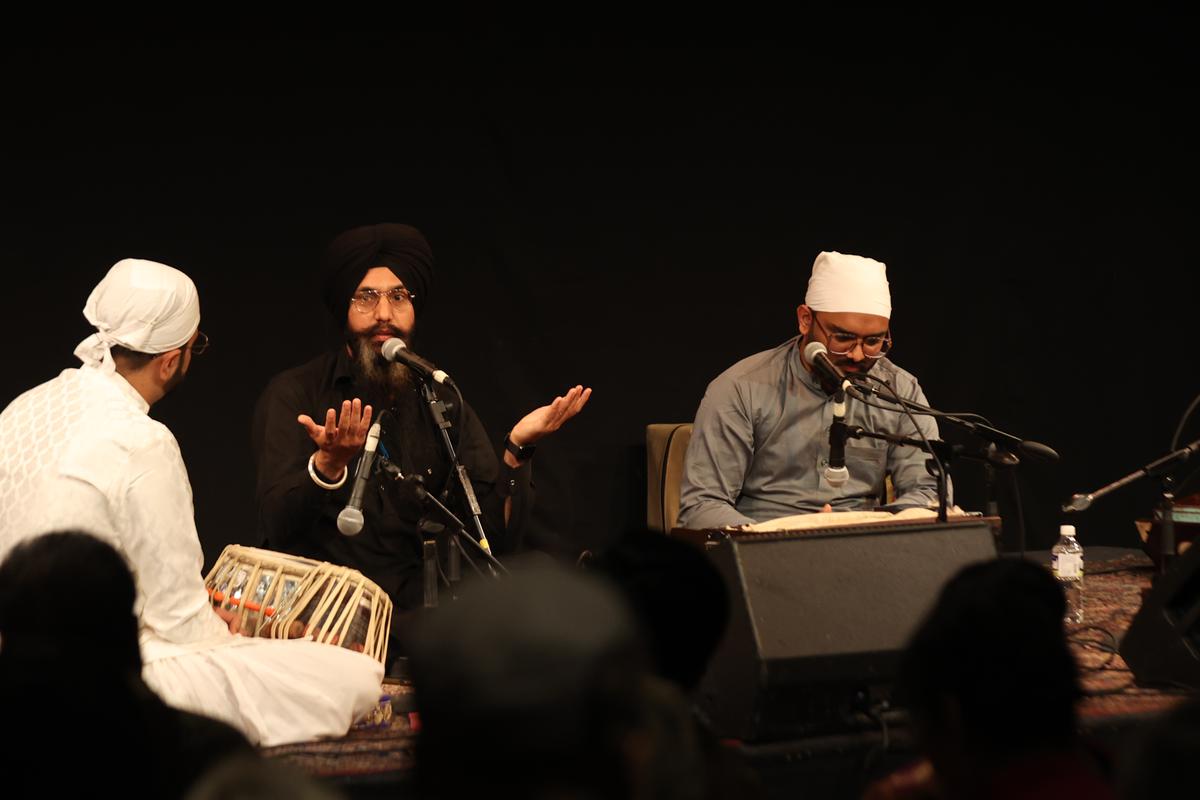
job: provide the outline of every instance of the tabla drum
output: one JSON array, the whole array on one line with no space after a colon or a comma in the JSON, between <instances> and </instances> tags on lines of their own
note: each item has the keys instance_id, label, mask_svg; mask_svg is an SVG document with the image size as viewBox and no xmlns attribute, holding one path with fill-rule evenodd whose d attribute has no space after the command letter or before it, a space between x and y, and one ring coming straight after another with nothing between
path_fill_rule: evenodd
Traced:
<instances>
[{"instance_id":1,"label":"tabla drum","mask_svg":"<svg viewBox=\"0 0 1200 800\"><path fill-rule=\"evenodd\" d=\"M272 638L299 638L310 635L316 641L362 652L385 664L393 603L379 586L354 569L283 553L232 544L226 547L205 580L206 588L215 606L236 612L242 634Z\"/></svg>"}]
</instances>

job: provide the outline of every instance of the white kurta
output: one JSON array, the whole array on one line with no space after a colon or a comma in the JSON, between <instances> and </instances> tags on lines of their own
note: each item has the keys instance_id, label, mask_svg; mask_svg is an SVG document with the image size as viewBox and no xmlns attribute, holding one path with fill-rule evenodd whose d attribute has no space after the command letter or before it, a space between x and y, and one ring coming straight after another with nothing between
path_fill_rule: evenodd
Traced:
<instances>
[{"instance_id":1,"label":"white kurta","mask_svg":"<svg viewBox=\"0 0 1200 800\"><path fill-rule=\"evenodd\" d=\"M71 369L18 397L0 416L0 559L19 541L56 530L83 530L109 541L124 554L136 577L144 680L170 705L222 719L241 729L251 741L266 746L346 733L353 720L375 706L379 698L383 666L366 655L313 641L256 639L232 635L212 609L201 576L203 557L195 527L190 485L175 437L165 426L147 416L149 405L123 377L94 367ZM79 598L80 613L86 613L87 598Z\"/></svg>"}]
</instances>

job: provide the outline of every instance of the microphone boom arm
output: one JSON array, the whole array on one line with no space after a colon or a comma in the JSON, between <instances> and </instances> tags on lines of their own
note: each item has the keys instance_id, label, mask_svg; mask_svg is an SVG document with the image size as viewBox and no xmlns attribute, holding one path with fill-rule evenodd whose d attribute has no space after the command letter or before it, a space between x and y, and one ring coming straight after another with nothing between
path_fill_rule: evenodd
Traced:
<instances>
[{"instance_id":1,"label":"microphone boom arm","mask_svg":"<svg viewBox=\"0 0 1200 800\"><path fill-rule=\"evenodd\" d=\"M1070 501L1064 504L1062 510L1067 513L1082 511L1088 509L1094 501L1144 477L1156 477L1164 474L1186 461L1200 449L1200 439L1188 445L1172 452L1123 477L1092 492L1073 495Z\"/></svg>"}]
</instances>

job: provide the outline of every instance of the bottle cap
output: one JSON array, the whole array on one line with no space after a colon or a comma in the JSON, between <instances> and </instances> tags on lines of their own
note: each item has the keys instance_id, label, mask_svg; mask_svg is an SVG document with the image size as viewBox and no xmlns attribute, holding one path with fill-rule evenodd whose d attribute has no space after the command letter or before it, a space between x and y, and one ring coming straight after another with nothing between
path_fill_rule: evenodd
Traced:
<instances>
[{"instance_id":1,"label":"bottle cap","mask_svg":"<svg viewBox=\"0 0 1200 800\"><path fill-rule=\"evenodd\" d=\"M1075 526L1065 524L1060 526L1060 535L1074 537L1076 533Z\"/></svg>"}]
</instances>

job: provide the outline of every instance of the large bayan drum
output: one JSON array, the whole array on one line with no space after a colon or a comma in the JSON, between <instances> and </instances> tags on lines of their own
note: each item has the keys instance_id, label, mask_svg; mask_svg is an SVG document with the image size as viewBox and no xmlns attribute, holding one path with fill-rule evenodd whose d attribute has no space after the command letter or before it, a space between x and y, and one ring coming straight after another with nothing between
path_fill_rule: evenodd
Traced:
<instances>
[{"instance_id":1,"label":"large bayan drum","mask_svg":"<svg viewBox=\"0 0 1200 800\"><path fill-rule=\"evenodd\" d=\"M273 551L231 544L227 546L204 581L215 606L235 612L243 635L275 638L299 638L311 635L315 641L343 647L367 654L385 664L392 609L391 600L378 586L354 569Z\"/></svg>"}]
</instances>

